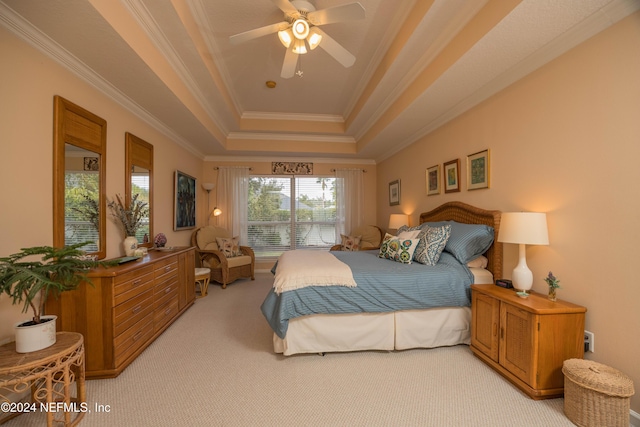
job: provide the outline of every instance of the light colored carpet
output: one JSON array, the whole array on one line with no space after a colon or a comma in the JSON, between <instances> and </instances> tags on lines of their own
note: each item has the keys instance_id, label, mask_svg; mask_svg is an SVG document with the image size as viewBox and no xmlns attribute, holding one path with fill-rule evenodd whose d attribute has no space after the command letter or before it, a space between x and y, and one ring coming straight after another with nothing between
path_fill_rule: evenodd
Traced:
<instances>
[{"instance_id":1,"label":"light colored carpet","mask_svg":"<svg viewBox=\"0 0 640 427\"><path fill-rule=\"evenodd\" d=\"M366 352L284 357L273 353L270 328L258 310L272 283L272 275L260 272L255 282L240 279L223 290L212 283L207 297L200 299L116 379L87 381L87 397L91 410L97 404L110 406L109 413L88 412L80 426L438 426L570 426L574 425L563 415L563 399L532 401L472 355L467 346L394 352ZM26 414L7 422L6 426L42 426L42 414Z\"/></svg>"}]
</instances>

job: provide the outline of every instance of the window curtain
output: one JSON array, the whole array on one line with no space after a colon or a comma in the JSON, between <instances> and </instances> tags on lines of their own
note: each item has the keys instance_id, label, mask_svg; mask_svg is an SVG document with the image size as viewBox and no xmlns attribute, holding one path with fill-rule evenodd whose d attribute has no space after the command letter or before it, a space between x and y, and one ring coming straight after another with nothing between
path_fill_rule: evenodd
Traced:
<instances>
[{"instance_id":1,"label":"window curtain","mask_svg":"<svg viewBox=\"0 0 640 427\"><path fill-rule=\"evenodd\" d=\"M336 233L336 241L338 244L341 240L340 234L347 234L354 230L364 222L364 181L363 177L364 171L361 169L336 169L336 183L337 203L336 216L337 220Z\"/></svg>"},{"instance_id":2,"label":"window curtain","mask_svg":"<svg viewBox=\"0 0 640 427\"><path fill-rule=\"evenodd\" d=\"M248 241L247 223L248 221L248 204L249 176L250 168L246 167L220 167L218 177L217 205L223 213L217 217L218 221L218 226L225 228L231 231L233 236L239 236L240 244L247 245Z\"/></svg>"}]
</instances>

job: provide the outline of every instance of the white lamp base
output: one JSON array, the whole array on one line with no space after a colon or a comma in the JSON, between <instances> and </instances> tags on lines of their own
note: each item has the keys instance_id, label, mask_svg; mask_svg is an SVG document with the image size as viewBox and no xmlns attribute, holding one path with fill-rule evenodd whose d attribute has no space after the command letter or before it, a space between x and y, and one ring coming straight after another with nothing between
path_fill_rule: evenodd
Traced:
<instances>
[{"instance_id":1,"label":"white lamp base","mask_svg":"<svg viewBox=\"0 0 640 427\"><path fill-rule=\"evenodd\" d=\"M525 244L519 244L519 263L514 269L512 273L512 279L514 288L525 293L532 288L533 282L533 275L530 269L528 268L526 260L526 253Z\"/></svg>"}]
</instances>

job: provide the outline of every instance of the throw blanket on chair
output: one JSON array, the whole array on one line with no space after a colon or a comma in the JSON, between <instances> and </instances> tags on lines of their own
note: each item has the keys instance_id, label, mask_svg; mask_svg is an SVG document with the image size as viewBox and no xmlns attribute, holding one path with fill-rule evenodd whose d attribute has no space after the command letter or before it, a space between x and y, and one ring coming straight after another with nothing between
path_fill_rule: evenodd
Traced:
<instances>
[{"instance_id":1,"label":"throw blanket on chair","mask_svg":"<svg viewBox=\"0 0 640 427\"><path fill-rule=\"evenodd\" d=\"M356 287L356 283L353 277L350 267L346 264L339 260L329 252L325 252L308 250L294 250L283 253L279 258L278 262L273 286L276 294L291 290L303 288L309 286L337 286Z\"/></svg>"}]
</instances>

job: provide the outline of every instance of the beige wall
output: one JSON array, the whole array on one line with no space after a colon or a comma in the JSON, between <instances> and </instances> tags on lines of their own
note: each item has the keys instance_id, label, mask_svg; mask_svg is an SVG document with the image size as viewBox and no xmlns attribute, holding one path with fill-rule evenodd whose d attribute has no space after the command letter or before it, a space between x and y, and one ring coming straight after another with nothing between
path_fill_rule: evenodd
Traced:
<instances>
[{"instance_id":1,"label":"beige wall","mask_svg":"<svg viewBox=\"0 0 640 427\"><path fill-rule=\"evenodd\" d=\"M0 201L0 257L17 252L20 248L39 245L52 245L52 233L53 95L60 95L107 120L107 195L110 199L117 193L124 194L124 132L130 132L154 145L155 160L154 191L154 231L166 233L170 245L188 245L191 231L173 232L173 173L177 169L199 178L202 171L202 161L167 138L109 98L33 48L0 27L0 50L2 57L0 64L0 127L1 131L0 152L2 163L0 170ZM30 317L11 305L7 295L0 297L0 343L13 337L13 324ZM121 246L122 236L120 230L109 220L107 224L107 256L111 258L124 255Z\"/></svg>"},{"instance_id":2,"label":"beige wall","mask_svg":"<svg viewBox=\"0 0 640 427\"><path fill-rule=\"evenodd\" d=\"M558 297L587 306L586 328L595 333L595 353L587 353L586 358L615 367L633 378L637 389L640 385L640 308L640 292L635 261L640 257L640 168L638 162L640 150L640 13L636 13L582 44L409 147L378 165L378 223L384 224L390 213L404 212L411 215L412 225L418 221L418 214L448 201L460 200L480 207L505 211L548 211L550 246L527 247L527 260L534 274L534 290L546 293L545 275L550 269L562 282ZM461 160L462 192L426 197L425 168L457 158ZM491 149L491 189L466 191L466 156L486 148ZM388 182L401 178L401 206L388 206ZM517 245L505 245L505 276L509 277L517 261ZM640 413L640 392L632 400L632 409Z\"/></svg>"},{"instance_id":3,"label":"beige wall","mask_svg":"<svg viewBox=\"0 0 640 427\"><path fill-rule=\"evenodd\" d=\"M320 161L311 159L306 160L312 162L314 175L323 176L335 176L335 172L331 172L331 169L340 168L360 168L366 171L364 175L364 194L365 216L364 220L366 224L376 224L376 214L375 210L376 204L376 165L372 164L354 164L339 162L333 162L325 160ZM208 161L204 163L203 174L203 182L209 182L217 184L218 171L214 168L222 166L247 166L252 168L251 174L256 175L271 175L271 160L267 161ZM270 270L273 266L273 261L256 262L256 269L263 270ZM216 202L216 189L211 191L210 197L210 207L212 210ZM211 218L210 225L215 225L215 219ZM206 206L206 202L201 205L201 207ZM283 160L274 158L273 161Z\"/></svg>"}]
</instances>

